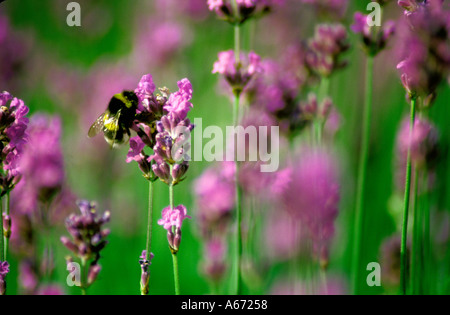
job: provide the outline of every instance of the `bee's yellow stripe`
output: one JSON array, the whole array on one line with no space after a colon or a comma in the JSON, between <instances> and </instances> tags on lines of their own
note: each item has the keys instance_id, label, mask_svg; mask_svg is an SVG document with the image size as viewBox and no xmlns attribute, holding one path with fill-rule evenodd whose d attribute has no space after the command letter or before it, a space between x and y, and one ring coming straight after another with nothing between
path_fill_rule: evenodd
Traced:
<instances>
[{"instance_id":1,"label":"bee's yellow stripe","mask_svg":"<svg viewBox=\"0 0 450 315\"><path fill-rule=\"evenodd\" d=\"M118 100L122 101L127 108L131 108L132 104L127 98L126 99L122 93L120 93L115 95L114 94L114 98L118 99Z\"/></svg>"}]
</instances>

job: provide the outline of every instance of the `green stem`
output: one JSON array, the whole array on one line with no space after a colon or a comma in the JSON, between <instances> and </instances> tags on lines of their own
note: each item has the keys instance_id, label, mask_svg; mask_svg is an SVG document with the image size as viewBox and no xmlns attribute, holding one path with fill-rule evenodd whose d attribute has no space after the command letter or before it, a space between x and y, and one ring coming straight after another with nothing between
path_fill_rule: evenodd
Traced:
<instances>
[{"instance_id":1,"label":"green stem","mask_svg":"<svg viewBox=\"0 0 450 315\"><path fill-rule=\"evenodd\" d=\"M235 60L237 65L241 64L240 63L240 25L238 24L237 23L234 27L234 44Z\"/></svg>"},{"instance_id":2,"label":"green stem","mask_svg":"<svg viewBox=\"0 0 450 315\"><path fill-rule=\"evenodd\" d=\"M409 145L407 156L406 174L405 187L404 204L403 215L402 232L401 247L401 258L400 275L401 293L406 296L407 284L407 266L408 262L407 251L407 233L408 223L409 207L410 199L411 177L411 151ZM411 99L410 127L409 137L412 138L415 120L416 108L416 98Z\"/></svg>"},{"instance_id":3,"label":"green stem","mask_svg":"<svg viewBox=\"0 0 450 315\"><path fill-rule=\"evenodd\" d=\"M180 286L178 268L178 262L177 255L176 253L172 253L173 265L174 278L175 292L176 295L180 295Z\"/></svg>"},{"instance_id":4,"label":"green stem","mask_svg":"<svg viewBox=\"0 0 450 315\"><path fill-rule=\"evenodd\" d=\"M421 246L421 250L422 258L421 265L424 276L423 279L425 294L432 294L430 290L432 282L432 274L434 270L433 267L434 261L431 252L430 224L430 209L429 202L428 179L428 174L425 169L422 183L424 192L421 196L421 212L423 220L423 232Z\"/></svg>"},{"instance_id":5,"label":"green stem","mask_svg":"<svg viewBox=\"0 0 450 315\"><path fill-rule=\"evenodd\" d=\"M4 239L3 220L3 198L0 198L0 261L5 261L4 256Z\"/></svg>"},{"instance_id":6,"label":"green stem","mask_svg":"<svg viewBox=\"0 0 450 315\"><path fill-rule=\"evenodd\" d=\"M330 81L329 77L323 77L320 82L317 98L317 103L319 107L323 104L323 102L328 95L329 93L330 85ZM316 145L320 145L322 141L322 136L324 124L324 122L321 117L317 117L313 124L314 132L313 130Z\"/></svg>"},{"instance_id":7,"label":"green stem","mask_svg":"<svg viewBox=\"0 0 450 315\"><path fill-rule=\"evenodd\" d=\"M9 242L10 237L5 237L4 252L4 259L6 262L8 258ZM7 192L6 197L6 205L5 210L6 216L10 216L10 192ZM3 221L2 224L3 226Z\"/></svg>"},{"instance_id":8,"label":"green stem","mask_svg":"<svg viewBox=\"0 0 450 315\"><path fill-rule=\"evenodd\" d=\"M411 255L412 259L411 270L411 290L412 294L418 294L419 287L419 283L421 278L419 273L421 269L420 266L420 257L421 253L420 250L421 236L422 228L420 215L419 211L418 200L419 173L418 169L415 165L414 168L413 196L412 210L413 214L413 229L412 250Z\"/></svg>"},{"instance_id":9,"label":"green stem","mask_svg":"<svg viewBox=\"0 0 450 315\"><path fill-rule=\"evenodd\" d=\"M87 261L84 259L81 260L82 266L81 284L81 294L83 295L87 295Z\"/></svg>"},{"instance_id":10,"label":"green stem","mask_svg":"<svg viewBox=\"0 0 450 315\"><path fill-rule=\"evenodd\" d=\"M235 279L234 278L235 284L236 294L239 295L241 294L241 268L242 246L242 236L241 225L242 221L241 212L241 190L239 186L239 163L237 160L237 156L235 153L235 173L236 215L237 230L236 235L236 249L235 262L234 262L236 270ZM240 25L236 24L234 27L234 46L235 58L237 67L240 67ZM233 125L236 127L239 123L240 99L240 91L234 91L235 100L234 98L233 121ZM236 1L233 1L236 6Z\"/></svg>"},{"instance_id":11,"label":"green stem","mask_svg":"<svg viewBox=\"0 0 450 315\"><path fill-rule=\"evenodd\" d=\"M239 162L237 159L237 154L235 154L235 187L236 219L237 226L236 239L236 246L235 265L236 269L235 282L236 294L239 295L241 294L241 270L242 248L242 232L241 228L242 222L241 205L242 193L239 184L239 173L240 167ZM237 126L239 123L239 114L240 100L239 93L235 93L234 112L234 126Z\"/></svg>"},{"instance_id":12,"label":"green stem","mask_svg":"<svg viewBox=\"0 0 450 315\"><path fill-rule=\"evenodd\" d=\"M153 181L149 181L148 212L147 216L148 216L147 230L146 251L145 260L149 262L151 255L151 245L152 237L153 215ZM141 291L141 295L147 295L149 294L148 285L144 286L141 282L140 285Z\"/></svg>"},{"instance_id":13,"label":"green stem","mask_svg":"<svg viewBox=\"0 0 450 315\"><path fill-rule=\"evenodd\" d=\"M364 205L364 198L369 150L372 105L373 87L373 79L374 57L370 56L367 56L366 64L365 93L365 97L363 113L362 132L362 139L358 171L356 198L355 220L354 231L353 257L352 274L352 282L354 295L358 292L359 276L360 271L363 270L361 263L361 250L363 233L364 215L363 207Z\"/></svg>"},{"instance_id":14,"label":"green stem","mask_svg":"<svg viewBox=\"0 0 450 315\"><path fill-rule=\"evenodd\" d=\"M149 181L149 193L148 214L147 234L146 249L146 260L148 261L150 257L151 246L152 236L153 216L153 181Z\"/></svg>"},{"instance_id":15,"label":"green stem","mask_svg":"<svg viewBox=\"0 0 450 315\"><path fill-rule=\"evenodd\" d=\"M177 258L176 253L172 252L173 264L174 281L175 287L175 293L176 295L180 295L180 286L178 268L178 262ZM169 199L171 210L175 209L174 208L174 197L172 180L170 184L169 185ZM170 165L170 174L174 173L173 172L173 165Z\"/></svg>"}]
</instances>

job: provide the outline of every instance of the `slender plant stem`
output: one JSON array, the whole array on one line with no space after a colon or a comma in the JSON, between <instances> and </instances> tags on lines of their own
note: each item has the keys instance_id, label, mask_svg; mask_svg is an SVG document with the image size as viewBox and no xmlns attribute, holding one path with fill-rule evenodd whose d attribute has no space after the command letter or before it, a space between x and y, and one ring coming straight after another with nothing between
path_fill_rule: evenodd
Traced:
<instances>
[{"instance_id":1,"label":"slender plant stem","mask_svg":"<svg viewBox=\"0 0 450 315\"><path fill-rule=\"evenodd\" d=\"M329 93L330 85L330 81L329 77L323 77L320 82L319 88L318 90L317 101L319 108L323 102L328 95ZM314 128L313 132L314 136L314 141L316 145L320 145L322 141L322 136L324 124L323 120L321 118L317 117L313 124L313 128Z\"/></svg>"},{"instance_id":2,"label":"slender plant stem","mask_svg":"<svg viewBox=\"0 0 450 315\"><path fill-rule=\"evenodd\" d=\"M426 291L420 293L431 294L430 290L433 279L431 274L433 271L433 267L434 261L430 251L431 247L430 228L430 209L429 202L428 179L428 174L425 169L422 181L423 193L421 196L421 204L423 224L423 233L422 237L421 250L422 258L421 265L424 275L423 280L424 286L423 290Z\"/></svg>"},{"instance_id":3,"label":"slender plant stem","mask_svg":"<svg viewBox=\"0 0 450 315\"><path fill-rule=\"evenodd\" d=\"M406 296L407 288L407 267L408 263L407 250L407 235L408 223L409 207L410 199L411 177L411 170L412 166L410 145L408 148L406 170L405 191L404 200L403 219L402 228L401 251L400 279L401 289L401 293ZM416 98L411 99L410 127L409 136L411 140L413 133L415 120L416 108Z\"/></svg>"},{"instance_id":4,"label":"slender plant stem","mask_svg":"<svg viewBox=\"0 0 450 315\"><path fill-rule=\"evenodd\" d=\"M241 213L241 190L239 186L239 164L237 160L237 155L235 151L235 173L236 217L236 221L237 225L236 230L236 247L235 260L234 264L236 269L235 278L234 280L235 284L236 293L234 294L241 295L241 268L242 246L242 237L241 224L242 220ZM240 66L240 26L237 22L234 26L234 47L236 66L238 69ZM240 97L240 90L235 90L234 92L233 123L235 127L239 125ZM234 7L237 12L237 2L233 0Z\"/></svg>"},{"instance_id":5,"label":"slender plant stem","mask_svg":"<svg viewBox=\"0 0 450 315\"><path fill-rule=\"evenodd\" d=\"M178 267L178 260L176 254L177 253L172 252L173 266L174 279L175 289L175 293L176 295L180 295L180 285ZM173 185L171 182L169 185L169 191L170 207L172 211L174 208L174 200ZM173 170L173 165L170 165L170 174L172 174Z\"/></svg>"},{"instance_id":6,"label":"slender plant stem","mask_svg":"<svg viewBox=\"0 0 450 315\"><path fill-rule=\"evenodd\" d=\"M4 239L3 220L3 198L0 198L0 237L0 261L5 261L4 256Z\"/></svg>"},{"instance_id":7,"label":"slender plant stem","mask_svg":"<svg viewBox=\"0 0 450 315\"><path fill-rule=\"evenodd\" d=\"M148 261L150 257L151 246L152 236L153 216L153 187L154 183L153 181L149 181L149 189L148 218L147 231L146 252L146 260Z\"/></svg>"},{"instance_id":8,"label":"slender plant stem","mask_svg":"<svg viewBox=\"0 0 450 315\"><path fill-rule=\"evenodd\" d=\"M241 28L239 24L236 24L234 27L234 48L236 64L240 65L240 30Z\"/></svg>"},{"instance_id":9,"label":"slender plant stem","mask_svg":"<svg viewBox=\"0 0 450 315\"><path fill-rule=\"evenodd\" d=\"M366 179L369 151L370 134L371 124L372 101L373 91L373 79L374 57L370 56L367 56L366 64L365 93L365 97L363 113L362 132L362 141L359 161L357 185L354 233L352 276L352 282L354 295L358 292L359 276L361 268L361 250L363 233L364 215L364 198Z\"/></svg>"},{"instance_id":10,"label":"slender plant stem","mask_svg":"<svg viewBox=\"0 0 450 315\"><path fill-rule=\"evenodd\" d=\"M413 229L412 250L411 254L412 258L411 269L411 290L412 294L418 294L421 268L420 267L420 254L421 256L420 248L422 229L421 219L419 211L418 200L419 173L418 169L415 165L414 168L413 196L412 210L413 214Z\"/></svg>"},{"instance_id":11,"label":"slender plant stem","mask_svg":"<svg viewBox=\"0 0 450 315\"><path fill-rule=\"evenodd\" d=\"M145 253L145 259L147 262L150 260L151 254L152 229L153 227L153 187L154 183L153 181L149 181L149 185L148 206L148 212L147 217L148 215L147 228L147 236ZM141 290L141 295L147 295L149 294L148 285L147 283L144 287L142 283L140 284Z\"/></svg>"},{"instance_id":12,"label":"slender plant stem","mask_svg":"<svg viewBox=\"0 0 450 315\"><path fill-rule=\"evenodd\" d=\"M241 228L242 222L241 204L242 194L239 184L239 175L240 167L239 162L237 159L237 155L235 152L235 192L236 214L236 221L237 225L236 238L236 244L235 267L236 267L235 282L236 294L239 295L241 294L241 270L242 248L242 232ZM239 93L235 93L234 112L234 126L237 126L239 123L239 116L240 98Z\"/></svg>"},{"instance_id":13,"label":"slender plant stem","mask_svg":"<svg viewBox=\"0 0 450 315\"><path fill-rule=\"evenodd\" d=\"M5 208L5 212L8 217L10 216L10 192L8 192L7 191L5 203L6 202ZM5 237L4 250L4 259L6 262L8 258L9 242L10 237L8 236L9 237ZM3 226L3 221L2 224Z\"/></svg>"},{"instance_id":14,"label":"slender plant stem","mask_svg":"<svg viewBox=\"0 0 450 315\"><path fill-rule=\"evenodd\" d=\"M84 259L81 260L82 266L81 284L81 294L83 295L87 295L87 261Z\"/></svg>"},{"instance_id":15,"label":"slender plant stem","mask_svg":"<svg viewBox=\"0 0 450 315\"><path fill-rule=\"evenodd\" d=\"M178 260L177 255L176 253L172 253L173 265L174 279L175 289L175 293L176 295L180 295L180 285L178 267Z\"/></svg>"}]
</instances>

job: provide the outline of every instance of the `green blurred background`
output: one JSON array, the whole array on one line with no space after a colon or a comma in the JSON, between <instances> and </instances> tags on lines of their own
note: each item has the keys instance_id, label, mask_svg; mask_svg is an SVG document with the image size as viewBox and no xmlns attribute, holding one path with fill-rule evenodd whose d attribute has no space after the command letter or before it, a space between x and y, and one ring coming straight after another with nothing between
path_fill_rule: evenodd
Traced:
<instances>
[{"instance_id":1,"label":"green blurred background","mask_svg":"<svg viewBox=\"0 0 450 315\"><path fill-rule=\"evenodd\" d=\"M140 267L137 259L145 246L148 185L135 163L125 164L127 149L110 150L102 139L88 139L86 135L89 126L106 107L108 97L98 99L99 104L85 103L96 99L88 96L97 88L82 81L94 72L105 73L104 84L122 80L121 75L133 78L135 86L143 74L151 73L157 85L175 89L177 80L186 77L191 80L194 89L193 110L188 116L203 118L203 126L216 125L223 127L231 124L231 108L229 98L218 88L218 77L210 73L218 52L233 48L232 28L209 13L204 0L204 8L195 13L175 12L168 6L164 7L153 1L133 0L114 0L78 1L82 9L82 27L66 26L66 5L71 1L55 0L8 0L0 5L0 13L8 16L15 31L29 46L25 64L18 74L19 82L12 86L0 87L25 101L32 113L44 112L61 116L63 123L63 142L67 179L74 193L80 198L98 201L100 211L108 209L112 211L110 243L104 251L100 263L103 267L99 279L89 291L90 294L139 294ZM395 69L396 61L394 52L385 51L376 60L373 120L367 185L363 245L363 264L379 261L379 248L382 241L397 230L398 224L389 213L400 208L394 196L394 152L395 136L401 120L409 112L403 89ZM364 57L356 36L350 35L352 48L345 58L349 61L349 66L332 78L331 95L342 117L342 126L336 138L336 146L342 157L344 179L337 233L332 249L330 272L349 280L353 223L355 183L360 139L363 97ZM244 48L251 48L263 57L276 57L290 41L311 36L317 21L302 5L294 8L276 12L258 21L246 24L243 31ZM182 26L185 41L166 61L144 67L133 65L136 34L152 21L173 20ZM450 207L449 185L450 173L447 147L450 142L449 109L450 90L447 85L441 89L436 103L428 113L440 131L441 145L437 182L432 198L434 211L448 211ZM195 220L190 220L183 226L183 239L179 256L182 294L208 294L208 285L199 271L202 252L196 229ZM150 294L173 294L172 262L164 228L155 225L152 250L155 255L151 268ZM192 192L193 182L209 163L192 161L187 180L175 187L175 204L184 203L190 212L195 214L195 204ZM67 275L64 259L67 252L56 240L65 233L64 228L56 228L53 232L56 248L56 275L52 281L64 285ZM159 182L155 187L155 204L154 223L160 216L160 210L168 204L168 188ZM441 283L441 293L449 293L448 280L450 261L448 253L438 266L435 278L448 279ZM57 87L52 89L52 73L48 70L55 69L74 78L72 82L54 82ZM355 10L364 10L366 1L351 1L345 23L348 28ZM380 294L385 292L384 288L361 285L361 292L367 294ZM401 10L393 5L388 7L387 16L401 16ZM9 294L18 293L17 283L9 281ZM13 260L10 279L15 279L18 274ZM65 287L67 294L79 294L79 289ZM152 57L153 49L139 53ZM361 270L361 279L365 282L367 270ZM265 288L270 287L271 274L264 283ZM122 69L110 75L109 68ZM288 19L289 25L276 26Z\"/></svg>"}]
</instances>

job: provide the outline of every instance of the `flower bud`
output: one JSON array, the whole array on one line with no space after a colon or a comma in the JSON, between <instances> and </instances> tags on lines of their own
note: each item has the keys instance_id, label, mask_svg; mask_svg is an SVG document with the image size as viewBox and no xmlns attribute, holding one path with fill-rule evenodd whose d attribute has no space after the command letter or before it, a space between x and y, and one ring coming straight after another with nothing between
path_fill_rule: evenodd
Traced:
<instances>
[{"instance_id":1,"label":"flower bud","mask_svg":"<svg viewBox=\"0 0 450 315\"><path fill-rule=\"evenodd\" d=\"M101 270L101 266L97 264L94 264L90 266L88 276L87 282L88 280L88 285L90 285L95 282Z\"/></svg>"}]
</instances>

